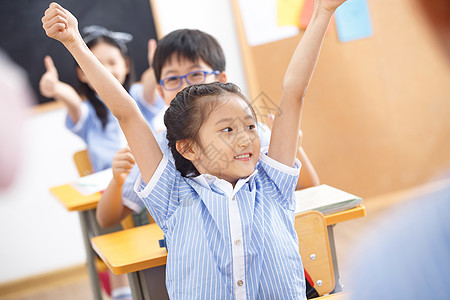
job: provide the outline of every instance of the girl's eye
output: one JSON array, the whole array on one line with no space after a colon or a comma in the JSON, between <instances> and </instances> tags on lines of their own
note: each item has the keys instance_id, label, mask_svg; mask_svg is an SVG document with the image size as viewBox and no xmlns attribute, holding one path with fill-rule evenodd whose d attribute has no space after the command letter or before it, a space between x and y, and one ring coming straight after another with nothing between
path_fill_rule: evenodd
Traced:
<instances>
[{"instance_id":1,"label":"girl's eye","mask_svg":"<svg viewBox=\"0 0 450 300\"><path fill-rule=\"evenodd\" d=\"M165 81L169 83L172 83L177 81L178 79L178 77L168 77L170 78L166 78Z\"/></svg>"},{"instance_id":2,"label":"girl's eye","mask_svg":"<svg viewBox=\"0 0 450 300\"><path fill-rule=\"evenodd\" d=\"M223 129L220 131L225 132L230 132L233 130L229 127Z\"/></svg>"}]
</instances>

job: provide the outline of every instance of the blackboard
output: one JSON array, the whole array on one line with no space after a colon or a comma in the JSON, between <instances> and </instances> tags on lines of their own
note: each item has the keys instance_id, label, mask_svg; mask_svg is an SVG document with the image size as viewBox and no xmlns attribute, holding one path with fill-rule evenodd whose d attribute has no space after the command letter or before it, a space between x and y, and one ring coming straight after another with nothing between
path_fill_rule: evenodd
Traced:
<instances>
[{"instance_id":1,"label":"blackboard","mask_svg":"<svg viewBox=\"0 0 450 300\"><path fill-rule=\"evenodd\" d=\"M58 42L47 37L41 25L41 18L51 1L21 0L8 1L0 0L0 48L4 49L13 61L22 67L28 74L31 85L40 104L53 100L40 95L38 86L40 78L45 71L43 60L46 54L52 56L59 73L60 80L75 86L75 62L66 49ZM61 0L57 2L73 13L78 18L80 30L85 26L94 24L103 26L113 31L127 32L133 34L133 41L128 44L130 55L135 66L136 79L139 79L143 71L148 68L147 55L147 43L150 38L156 38L156 32L149 0L93 0L89 1L69 0Z\"/></svg>"}]
</instances>

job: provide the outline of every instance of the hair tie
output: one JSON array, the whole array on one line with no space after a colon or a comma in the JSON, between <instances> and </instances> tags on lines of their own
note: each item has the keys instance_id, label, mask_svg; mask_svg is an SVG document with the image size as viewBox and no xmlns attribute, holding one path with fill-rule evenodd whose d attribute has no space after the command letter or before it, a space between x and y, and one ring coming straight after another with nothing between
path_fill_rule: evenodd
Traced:
<instances>
[{"instance_id":1,"label":"hair tie","mask_svg":"<svg viewBox=\"0 0 450 300\"><path fill-rule=\"evenodd\" d=\"M125 44L133 40L132 34L123 32L117 32L111 31L106 28L102 26L96 25L91 25L83 28L82 31L84 35L83 41L87 44L92 41L101 37L108 37L115 41L121 48L124 53L128 53L127 48Z\"/></svg>"}]
</instances>

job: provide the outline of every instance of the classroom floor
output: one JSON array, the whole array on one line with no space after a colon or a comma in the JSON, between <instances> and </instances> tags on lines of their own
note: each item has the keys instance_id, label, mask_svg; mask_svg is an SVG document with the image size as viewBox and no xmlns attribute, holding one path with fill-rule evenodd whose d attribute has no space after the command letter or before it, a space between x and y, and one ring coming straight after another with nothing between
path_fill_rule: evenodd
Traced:
<instances>
[{"instance_id":1,"label":"classroom floor","mask_svg":"<svg viewBox=\"0 0 450 300\"><path fill-rule=\"evenodd\" d=\"M347 271L351 258L349 254L358 240L363 239L365 230L394 205L399 204L413 195L429 192L450 185L450 180L444 180L426 186L372 198L363 200L367 213L366 217L338 224L334 227L335 241L337 252L341 282L344 286L345 291L345 278L348 278ZM18 291L2 298L2 300L68 300L89 300L93 299L87 272L77 277L58 283L40 287L32 290ZM103 299L107 300L109 299L106 295Z\"/></svg>"},{"instance_id":2,"label":"classroom floor","mask_svg":"<svg viewBox=\"0 0 450 300\"><path fill-rule=\"evenodd\" d=\"M78 278L72 278L71 280L55 285L49 285L29 290L22 291L18 291L16 293L1 297L2 300L72 300L93 300L94 298L91 289L87 272L86 274ZM109 298L105 297L104 299L106 300Z\"/></svg>"}]
</instances>

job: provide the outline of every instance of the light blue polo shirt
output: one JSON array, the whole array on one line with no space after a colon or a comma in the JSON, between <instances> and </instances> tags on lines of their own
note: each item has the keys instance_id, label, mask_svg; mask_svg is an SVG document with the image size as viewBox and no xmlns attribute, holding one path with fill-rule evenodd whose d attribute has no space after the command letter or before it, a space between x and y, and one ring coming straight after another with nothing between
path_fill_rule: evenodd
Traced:
<instances>
[{"instance_id":1,"label":"light blue polo shirt","mask_svg":"<svg viewBox=\"0 0 450 300\"><path fill-rule=\"evenodd\" d=\"M100 120L97 116L94 108L89 101L84 101L81 106L81 116L77 124L73 123L69 116L66 117L66 127L81 138L86 144L91 163L95 172L97 172L111 167L113 159L117 151L126 145L126 141L118 121L108 108L107 111L107 122L104 129ZM150 126L154 117L162 110L166 108L164 101L159 95L154 105L150 105L146 103L143 97L143 88L142 84L133 84L129 92L133 99L135 99L138 106Z\"/></svg>"}]
</instances>

